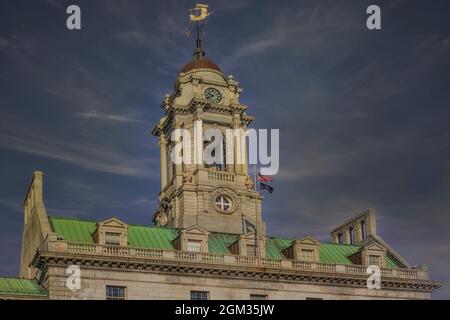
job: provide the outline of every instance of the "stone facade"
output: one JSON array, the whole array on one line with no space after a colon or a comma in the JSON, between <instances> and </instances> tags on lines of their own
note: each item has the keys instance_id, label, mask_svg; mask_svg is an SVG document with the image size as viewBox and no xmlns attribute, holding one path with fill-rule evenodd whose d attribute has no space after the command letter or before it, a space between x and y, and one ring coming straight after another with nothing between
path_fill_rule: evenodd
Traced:
<instances>
[{"instance_id":1,"label":"stone facade","mask_svg":"<svg viewBox=\"0 0 450 320\"><path fill-rule=\"evenodd\" d=\"M49 295L49 299L92 299L105 300L105 287L111 285L125 287L127 299L132 300L190 300L190 291L199 291L208 292L210 299L219 300L249 300L251 295L266 295L268 299L275 300L279 299L296 300L303 300L308 298L323 299L429 299L429 293L417 291L399 290L370 290L365 287L359 287L315 284L311 283L298 283L294 281L270 281L252 280L247 278L237 279L225 277L215 277L196 275L191 276L166 273L158 273L130 272L95 269L82 269L81 276L82 276L81 289L77 291L72 291L66 288L67 275L65 273L65 267L51 267L48 271L49 276L46 285Z\"/></svg>"},{"instance_id":2,"label":"stone facade","mask_svg":"<svg viewBox=\"0 0 450 320\"><path fill-rule=\"evenodd\" d=\"M261 295L271 299L429 299L433 289L438 288L441 284L428 280L427 268L386 268L381 266L382 290L371 290L367 288L366 263L356 264L322 263L317 258L320 247L318 241L310 237L295 241L284 251L285 259L270 259L261 255L249 256L242 248L238 253L231 250L229 254L215 254L202 250L195 252L187 252L186 241L192 239L203 242L204 249L209 232L199 227L192 227L181 230L174 242L180 242L172 250L131 247L122 243L116 246L106 244L101 240L96 240L95 235L99 228L113 228L116 233L118 227L124 233L127 229L123 222L114 218L100 223L92 234L93 243L79 243L65 240L61 235L53 232L47 233L43 241L29 243L29 247L37 247L29 266L22 265L21 270L34 271L32 277L37 279L47 291L49 299L106 299L106 286L125 288L126 299L188 299L191 291L208 292L209 299L249 299L250 295ZM71 275L67 273L67 268L73 265L79 266L81 283L80 289L70 290L67 283ZM369 244L361 250L361 255L385 253L387 249L379 245ZM242 235L236 243L239 248L255 237L251 232ZM45 224L48 219L40 221L36 209L31 215L31 221L38 220L37 225ZM42 232L25 226L24 240L32 238L25 232ZM305 259L302 250L312 251L311 259ZM22 261L30 261L26 255ZM33 178L32 189L37 180ZM46 229L51 230L51 226L47 224ZM34 175L42 176L41 172Z\"/></svg>"}]
</instances>

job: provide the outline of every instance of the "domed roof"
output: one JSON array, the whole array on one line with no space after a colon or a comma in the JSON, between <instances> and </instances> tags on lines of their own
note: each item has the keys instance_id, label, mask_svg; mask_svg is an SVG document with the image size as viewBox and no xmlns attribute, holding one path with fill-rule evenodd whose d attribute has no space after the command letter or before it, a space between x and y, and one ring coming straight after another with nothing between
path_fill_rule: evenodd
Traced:
<instances>
[{"instance_id":1,"label":"domed roof","mask_svg":"<svg viewBox=\"0 0 450 320\"><path fill-rule=\"evenodd\" d=\"M201 47L199 43L198 46L194 52L193 57L195 57L182 68L181 73L185 73L195 69L209 69L221 72L221 69L218 67L219 66L209 59L205 58L205 53Z\"/></svg>"},{"instance_id":2,"label":"domed roof","mask_svg":"<svg viewBox=\"0 0 450 320\"><path fill-rule=\"evenodd\" d=\"M199 59L195 58L189 62L183 67L181 71L182 73L186 73L194 69L209 69L221 72L221 70L218 65L211 60L203 57Z\"/></svg>"}]
</instances>

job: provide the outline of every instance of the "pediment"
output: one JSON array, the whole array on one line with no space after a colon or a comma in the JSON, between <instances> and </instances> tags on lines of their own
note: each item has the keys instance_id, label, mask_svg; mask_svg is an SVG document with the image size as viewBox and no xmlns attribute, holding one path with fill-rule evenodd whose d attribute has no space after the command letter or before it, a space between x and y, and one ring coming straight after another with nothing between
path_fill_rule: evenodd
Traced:
<instances>
[{"instance_id":1,"label":"pediment","mask_svg":"<svg viewBox=\"0 0 450 320\"><path fill-rule=\"evenodd\" d=\"M320 245L320 242L317 240L309 236L306 237L302 239L298 240L295 241L295 244L299 244L303 245L307 244L308 245Z\"/></svg>"},{"instance_id":2,"label":"pediment","mask_svg":"<svg viewBox=\"0 0 450 320\"><path fill-rule=\"evenodd\" d=\"M128 226L126 223L114 217L100 222L99 221L98 225L104 227L110 227L123 228L127 228Z\"/></svg>"},{"instance_id":3,"label":"pediment","mask_svg":"<svg viewBox=\"0 0 450 320\"><path fill-rule=\"evenodd\" d=\"M386 250L387 249L377 243L373 243L373 244L368 245L364 247L365 250L376 251L380 251L385 252Z\"/></svg>"},{"instance_id":4,"label":"pediment","mask_svg":"<svg viewBox=\"0 0 450 320\"><path fill-rule=\"evenodd\" d=\"M197 225L193 225L195 226L192 226L182 230L183 233L195 234L208 235L209 233L208 231L202 228Z\"/></svg>"},{"instance_id":5,"label":"pediment","mask_svg":"<svg viewBox=\"0 0 450 320\"><path fill-rule=\"evenodd\" d=\"M245 240L249 239L251 240L256 238L256 236L255 231L251 231L242 235L241 236L240 238L243 239L247 239ZM259 233L258 237L261 241L262 240L266 238L262 235L260 234Z\"/></svg>"}]
</instances>

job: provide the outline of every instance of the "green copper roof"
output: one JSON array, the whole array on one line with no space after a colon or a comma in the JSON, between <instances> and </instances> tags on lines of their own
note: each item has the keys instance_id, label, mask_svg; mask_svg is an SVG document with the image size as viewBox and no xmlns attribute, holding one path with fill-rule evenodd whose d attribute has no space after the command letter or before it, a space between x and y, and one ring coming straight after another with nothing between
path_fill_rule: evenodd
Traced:
<instances>
[{"instance_id":1,"label":"green copper roof","mask_svg":"<svg viewBox=\"0 0 450 320\"><path fill-rule=\"evenodd\" d=\"M130 246L137 247L161 249L174 249L171 242L178 236L178 231L174 229L154 226L132 225L128 225L128 243ZM49 217L49 219L53 232L62 235L66 241L86 243L94 243L92 236L96 228L96 221L91 221L53 217Z\"/></svg>"},{"instance_id":2,"label":"green copper roof","mask_svg":"<svg viewBox=\"0 0 450 320\"><path fill-rule=\"evenodd\" d=\"M174 229L169 228L140 226L134 225L129 225L128 230L128 241L131 246L148 248L169 249L173 249L172 241L178 236L178 231Z\"/></svg>"},{"instance_id":3,"label":"green copper roof","mask_svg":"<svg viewBox=\"0 0 450 320\"><path fill-rule=\"evenodd\" d=\"M35 280L23 279L14 278L10 277L0 277L0 295L35 296L39 296L46 297L47 293L45 289L39 285L37 283Z\"/></svg>"},{"instance_id":4,"label":"green copper roof","mask_svg":"<svg viewBox=\"0 0 450 320\"><path fill-rule=\"evenodd\" d=\"M134 247L138 247L160 249L173 249L172 241L179 235L176 229L162 227L139 225L128 225L128 244ZM73 242L90 243L94 243L92 236L95 231L96 225L96 221L88 221L75 219L52 217L48 217L53 231L63 236L65 240ZM328 243L320 243L320 262L326 263L353 264L347 257L358 251L362 247L355 245L344 245ZM229 234L210 233L208 246L211 253L225 254L230 253L228 247L237 240L238 236ZM266 240L266 256L275 259L284 259L282 251L291 245L293 240L271 237ZM400 267L390 257L386 257L386 263L389 268L395 268Z\"/></svg>"},{"instance_id":5,"label":"green copper roof","mask_svg":"<svg viewBox=\"0 0 450 320\"><path fill-rule=\"evenodd\" d=\"M291 245L293 240L291 239L272 238L268 238L266 241L266 256L270 258L277 259L283 259L282 250L283 250Z\"/></svg>"},{"instance_id":6,"label":"green copper roof","mask_svg":"<svg viewBox=\"0 0 450 320\"><path fill-rule=\"evenodd\" d=\"M209 251L209 252L214 253L221 254L225 254L229 253L228 247L232 244L237 240L238 236L234 235L226 234L217 234L213 233L209 235L208 243Z\"/></svg>"},{"instance_id":7,"label":"green copper roof","mask_svg":"<svg viewBox=\"0 0 450 320\"><path fill-rule=\"evenodd\" d=\"M357 252L360 248L360 246L350 245L345 245L326 243L321 243L320 248L320 258L321 262L330 263L349 264L353 264L347 257Z\"/></svg>"}]
</instances>

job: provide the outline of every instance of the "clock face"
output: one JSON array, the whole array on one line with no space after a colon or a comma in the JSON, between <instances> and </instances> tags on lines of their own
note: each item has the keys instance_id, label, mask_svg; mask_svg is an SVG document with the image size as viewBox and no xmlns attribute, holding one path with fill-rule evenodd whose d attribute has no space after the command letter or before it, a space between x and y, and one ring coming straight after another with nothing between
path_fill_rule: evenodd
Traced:
<instances>
[{"instance_id":1,"label":"clock face","mask_svg":"<svg viewBox=\"0 0 450 320\"><path fill-rule=\"evenodd\" d=\"M217 89L213 88L207 88L204 93L205 98L210 101L215 103L219 103L222 99L222 94Z\"/></svg>"}]
</instances>

